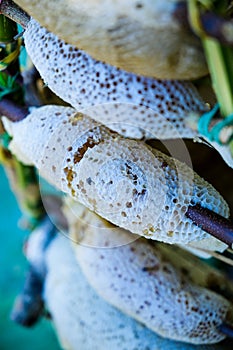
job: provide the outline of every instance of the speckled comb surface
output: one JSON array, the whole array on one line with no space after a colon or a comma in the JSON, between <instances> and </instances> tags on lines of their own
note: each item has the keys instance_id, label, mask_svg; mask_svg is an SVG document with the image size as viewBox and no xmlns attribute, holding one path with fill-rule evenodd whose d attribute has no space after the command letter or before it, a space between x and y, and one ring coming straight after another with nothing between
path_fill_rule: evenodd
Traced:
<instances>
[{"instance_id":1,"label":"speckled comb surface","mask_svg":"<svg viewBox=\"0 0 233 350\"><path fill-rule=\"evenodd\" d=\"M127 245L129 232L121 229L117 230L107 222L86 209L80 209L78 203L68 203L65 213L69 223L71 238L76 243L74 247L77 259L87 279L99 295L125 313L133 317L163 337L197 344L218 342L225 337L216 328L228 317L232 318L233 312L232 304L221 296L208 290L208 282L212 272L212 277L216 279L215 283L224 286L224 282L212 271L208 271L204 264L195 267L195 262L191 260L186 265L182 265L182 251L180 251L181 259L174 264L170 259L170 251L172 247L160 248L161 244L151 245L149 241L141 238ZM112 240L119 240L120 246L111 247Z\"/></svg>"},{"instance_id":2,"label":"speckled comb surface","mask_svg":"<svg viewBox=\"0 0 233 350\"><path fill-rule=\"evenodd\" d=\"M223 342L218 344L206 345L194 345L170 340L159 336L140 323L121 312L98 296L86 279L76 259L68 238L58 233L58 236L52 243L47 250L45 257L48 274L46 279L44 296L46 304L52 316L53 322L62 346L66 349L73 350L93 350L133 350L137 349L146 350L230 350L230 344Z\"/></svg>"},{"instance_id":3,"label":"speckled comb surface","mask_svg":"<svg viewBox=\"0 0 233 350\"><path fill-rule=\"evenodd\" d=\"M71 108L58 106L45 106L34 110L21 122L13 123L3 117L5 128L13 138L10 145L10 150L24 162L34 164L45 178L53 184L104 218L115 224L145 237L170 243L186 244L192 241L208 239L205 243L210 250L224 250L226 245L209 235L200 228L194 225L185 215L188 206L198 203L226 217L230 216L228 206L221 196L214 188L195 173L186 165L148 146L141 141L126 139Z\"/></svg>"},{"instance_id":4,"label":"speckled comb surface","mask_svg":"<svg viewBox=\"0 0 233 350\"><path fill-rule=\"evenodd\" d=\"M61 41L56 36L40 26L35 20L31 19L25 33L25 42L27 50L45 82L55 93L79 111L106 125L111 129L128 138L145 139L157 138L161 140L168 139L197 138L201 135L190 127L189 118L201 116L208 108L201 98L193 84L189 82L173 80L159 80L148 78L121 70L109 65L95 60L83 51ZM233 168L233 161L229 146L211 142L206 140L218 151L229 166Z\"/></svg>"},{"instance_id":5,"label":"speckled comb surface","mask_svg":"<svg viewBox=\"0 0 233 350\"><path fill-rule=\"evenodd\" d=\"M185 126L184 119L192 112L199 114L203 113L207 108L192 84L188 82L160 80L152 79L129 73L93 59L86 53L60 40L53 34L49 32L32 19L29 23L24 35L26 48L32 60L48 87L64 100L80 111L88 110L87 114L101 123L109 125L112 129L128 137L139 138L145 137L162 138L194 137L195 132Z\"/></svg>"}]
</instances>

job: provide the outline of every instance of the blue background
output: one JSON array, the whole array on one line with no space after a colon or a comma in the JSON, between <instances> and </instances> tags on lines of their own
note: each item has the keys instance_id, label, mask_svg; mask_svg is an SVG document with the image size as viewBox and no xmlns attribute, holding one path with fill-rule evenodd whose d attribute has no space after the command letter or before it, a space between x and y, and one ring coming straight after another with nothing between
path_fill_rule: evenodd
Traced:
<instances>
[{"instance_id":1,"label":"blue background","mask_svg":"<svg viewBox=\"0 0 233 350\"><path fill-rule=\"evenodd\" d=\"M27 329L20 326L11 321L9 316L16 296L20 292L24 282L24 278L27 268L27 262L22 251L22 246L29 232L20 230L17 224L21 217L21 213L18 207L14 196L9 188L8 182L2 167L0 165L0 236L1 240L0 249L0 350L12 350L10 349L25 350L29 349L38 350L57 350L61 349L58 344L52 325L48 320L42 319L34 327Z\"/></svg>"}]
</instances>

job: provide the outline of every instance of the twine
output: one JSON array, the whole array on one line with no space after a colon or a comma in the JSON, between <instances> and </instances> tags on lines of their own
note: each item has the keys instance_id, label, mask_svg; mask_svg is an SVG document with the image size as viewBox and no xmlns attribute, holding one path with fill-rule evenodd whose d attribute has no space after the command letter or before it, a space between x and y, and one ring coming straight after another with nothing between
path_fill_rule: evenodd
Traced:
<instances>
[{"instance_id":1,"label":"twine","mask_svg":"<svg viewBox=\"0 0 233 350\"><path fill-rule=\"evenodd\" d=\"M218 122L211 128L210 129L210 124L212 120L215 116L216 114L219 110L219 104L216 104L213 109L203 114L200 118L198 122L198 132L203 135L207 137L210 141L214 141L218 143L219 144L223 144L223 143L220 138L221 131L226 127L230 125L233 125L233 114L232 114ZM231 136L232 137L229 137L226 143L227 144L231 143L230 142L233 138L233 132Z\"/></svg>"}]
</instances>

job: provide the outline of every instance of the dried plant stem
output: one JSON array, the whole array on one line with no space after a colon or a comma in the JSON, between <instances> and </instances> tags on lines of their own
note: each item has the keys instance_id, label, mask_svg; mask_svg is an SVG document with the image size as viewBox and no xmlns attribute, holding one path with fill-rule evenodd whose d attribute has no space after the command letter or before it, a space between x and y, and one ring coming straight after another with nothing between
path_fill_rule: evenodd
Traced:
<instances>
[{"instance_id":1,"label":"dried plant stem","mask_svg":"<svg viewBox=\"0 0 233 350\"><path fill-rule=\"evenodd\" d=\"M233 266L233 260L230 258L228 258L221 254L208 250L209 249L198 248L198 250L208 254L209 255L214 258L216 258L216 259L221 261L231 266ZM195 249L195 247L191 244L189 244L189 246Z\"/></svg>"},{"instance_id":2,"label":"dried plant stem","mask_svg":"<svg viewBox=\"0 0 233 350\"><path fill-rule=\"evenodd\" d=\"M25 327L30 327L36 323L40 317L43 311L44 307L44 303L42 297L43 292L44 282L43 278L36 272L31 265L26 276L22 294L17 297L14 307L11 313L11 320Z\"/></svg>"},{"instance_id":3,"label":"dried plant stem","mask_svg":"<svg viewBox=\"0 0 233 350\"><path fill-rule=\"evenodd\" d=\"M41 223L39 228L40 232L40 245L35 252L33 249L31 250L28 258L30 265L27 273L22 291L17 298L11 313L11 319L21 325L26 327L30 327L36 323L43 313L44 309L44 300L43 296L44 284L46 276L47 270L46 263L44 257L44 253L49 245L56 235L56 230L52 222L47 218ZM30 254L37 254L37 259L30 259ZM27 243L25 248L27 257ZM29 246L30 248L30 241Z\"/></svg>"},{"instance_id":4,"label":"dried plant stem","mask_svg":"<svg viewBox=\"0 0 233 350\"><path fill-rule=\"evenodd\" d=\"M227 337L232 338L233 338L233 326L227 323L224 323L219 326L218 327L219 331L227 336Z\"/></svg>"},{"instance_id":5,"label":"dried plant stem","mask_svg":"<svg viewBox=\"0 0 233 350\"><path fill-rule=\"evenodd\" d=\"M15 103L5 98L4 97L1 101L0 99L0 113L2 116L6 116L7 118L13 122L15 122L23 120L28 114L28 108L26 107L16 105Z\"/></svg>"},{"instance_id":6,"label":"dried plant stem","mask_svg":"<svg viewBox=\"0 0 233 350\"><path fill-rule=\"evenodd\" d=\"M19 24L25 29L30 19L30 16L22 9L11 0L3 0L1 1L0 2L0 13L5 16L11 19L15 22Z\"/></svg>"},{"instance_id":7,"label":"dried plant stem","mask_svg":"<svg viewBox=\"0 0 233 350\"><path fill-rule=\"evenodd\" d=\"M206 208L204 208L197 204L193 206L189 206L187 211L186 216L193 221L194 224L200 227L205 231L225 243L231 248L233 247L233 223L229 220L210 210Z\"/></svg>"},{"instance_id":8,"label":"dried plant stem","mask_svg":"<svg viewBox=\"0 0 233 350\"><path fill-rule=\"evenodd\" d=\"M229 248L227 250L228 253L233 254L233 250Z\"/></svg>"}]
</instances>

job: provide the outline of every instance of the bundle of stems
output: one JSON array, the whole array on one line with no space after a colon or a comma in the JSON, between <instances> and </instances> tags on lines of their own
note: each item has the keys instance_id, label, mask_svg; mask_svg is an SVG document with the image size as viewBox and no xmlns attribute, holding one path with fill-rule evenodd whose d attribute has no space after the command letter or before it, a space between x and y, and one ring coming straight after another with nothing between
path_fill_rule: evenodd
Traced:
<instances>
[{"instance_id":1,"label":"bundle of stems","mask_svg":"<svg viewBox=\"0 0 233 350\"><path fill-rule=\"evenodd\" d=\"M35 227L43 216L45 212L40 195L40 191L36 171L34 167L26 166L20 162L11 154L7 148L7 144L9 141L9 134L8 136L2 127L1 130L0 161L3 165L10 181L11 187L15 194L21 209L26 219L26 226L31 229ZM22 78L20 72L20 66L18 57L20 52L20 41L14 37L18 34L17 24L3 15L0 15L0 97L1 101L6 96L12 101L21 106L24 106L24 91Z\"/></svg>"},{"instance_id":2,"label":"bundle of stems","mask_svg":"<svg viewBox=\"0 0 233 350\"><path fill-rule=\"evenodd\" d=\"M221 42L215 38L209 36L203 28L201 21L201 15L206 12L211 12L220 16L226 16L230 7L229 1L201 0L189 0L188 4L189 10L189 17L190 25L197 35L201 38L205 52L206 59L209 67L212 83L219 105L222 117L224 118L228 118L233 115L233 64L232 66L233 58L233 47ZM230 149L233 157L233 135L232 135L229 142ZM231 23L231 18L228 19ZM214 20L216 17L213 17L213 22Z\"/></svg>"}]
</instances>

